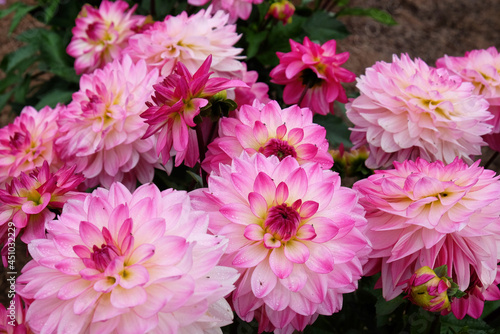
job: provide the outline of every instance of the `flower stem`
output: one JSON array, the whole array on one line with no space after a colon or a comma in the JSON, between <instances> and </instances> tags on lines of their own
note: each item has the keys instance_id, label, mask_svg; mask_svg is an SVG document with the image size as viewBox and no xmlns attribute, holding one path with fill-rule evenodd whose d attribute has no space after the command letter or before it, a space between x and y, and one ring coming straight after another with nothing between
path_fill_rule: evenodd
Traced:
<instances>
[{"instance_id":1,"label":"flower stem","mask_svg":"<svg viewBox=\"0 0 500 334\"><path fill-rule=\"evenodd\" d=\"M208 175L205 170L201 167L201 163L205 160L206 147L204 143L203 136L201 128L201 123L196 125L195 130L196 132L199 151L200 170L200 174L202 181L202 185L204 188L207 184L207 181Z\"/></svg>"}]
</instances>

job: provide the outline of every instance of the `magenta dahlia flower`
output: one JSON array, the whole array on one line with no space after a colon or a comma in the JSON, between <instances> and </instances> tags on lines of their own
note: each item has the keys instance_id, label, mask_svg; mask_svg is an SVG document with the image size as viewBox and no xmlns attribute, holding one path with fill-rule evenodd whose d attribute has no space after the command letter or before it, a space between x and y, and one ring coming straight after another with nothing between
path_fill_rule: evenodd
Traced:
<instances>
[{"instance_id":1,"label":"magenta dahlia flower","mask_svg":"<svg viewBox=\"0 0 500 334\"><path fill-rule=\"evenodd\" d=\"M175 165L179 166L182 162L191 168L199 161L199 153L194 118L200 114L200 109L208 104L210 97L229 88L240 87L248 87L245 83L239 80L231 80L223 78L209 78L213 72L209 72L211 64L212 57L208 56L199 69L192 75L183 63L177 63L176 71L159 84L154 85L153 103L147 102L148 109L140 115L149 126L144 136L145 139L154 134L159 133L156 149L157 155L161 155L164 165L171 158L171 149L175 150L172 155L176 155Z\"/></svg>"},{"instance_id":2,"label":"magenta dahlia flower","mask_svg":"<svg viewBox=\"0 0 500 334\"><path fill-rule=\"evenodd\" d=\"M232 321L232 310L223 297L234 289L233 284L237 278L237 270L217 265L227 245L227 239L207 234L208 218L204 213L193 210L187 193L170 189L161 192L154 184L142 185L132 194L121 183L113 183L109 189L99 188L82 199L67 201L59 218L46 224L50 238L33 240L28 248L34 260L28 263L17 280L18 294L33 301L28 309L26 321L36 332L53 333L197 333L212 331Z\"/></svg>"},{"instance_id":3,"label":"magenta dahlia flower","mask_svg":"<svg viewBox=\"0 0 500 334\"><path fill-rule=\"evenodd\" d=\"M218 169L219 163L230 164L233 158L240 156L243 151L251 155L259 152L267 156L275 155L281 160L288 156L295 158L301 165L308 162L318 162L323 169L330 169L333 164L333 158L328 151L329 145L326 139L326 130L320 125L313 123L313 113L307 108L301 108L295 105L282 110L276 101L272 101L264 105L257 102L253 106L244 105L237 111L235 118L224 118L220 120L219 135L208 147L207 155L202 166L207 172Z\"/></svg>"},{"instance_id":4,"label":"magenta dahlia flower","mask_svg":"<svg viewBox=\"0 0 500 334\"><path fill-rule=\"evenodd\" d=\"M210 2L215 10L223 10L229 14L229 22L232 23L236 22L238 19L247 20L251 13L253 4L259 4L263 2L263 0L188 0L188 4L196 6L202 6Z\"/></svg>"},{"instance_id":5,"label":"magenta dahlia flower","mask_svg":"<svg viewBox=\"0 0 500 334\"><path fill-rule=\"evenodd\" d=\"M222 165L211 173L208 182L208 189L199 189L191 192L194 207L209 213L211 220L209 227L212 233L229 238L229 245L220 263L237 268L242 273L231 298L236 313L247 322L255 318L259 321L259 332L277 329L289 334L294 329L303 330L306 325L314 322L318 314L330 315L342 308L342 294L354 291L362 273L362 266L370 249L366 239L362 232L365 226L364 211L357 201L357 195L353 190L340 186L339 174L321 168L316 162L300 166L296 159L289 156L280 161L276 156L266 157L260 153L250 156L244 151L241 156L234 159L231 165Z\"/></svg>"},{"instance_id":6,"label":"magenta dahlia flower","mask_svg":"<svg viewBox=\"0 0 500 334\"><path fill-rule=\"evenodd\" d=\"M268 95L268 91L269 89L268 85L262 82L258 82L258 72L254 71L247 71L247 67L246 63L242 63L243 67L241 71L236 74L236 78L240 79L247 84L248 87L236 87L234 90L234 96L233 101L239 106L246 104L252 105L255 99L256 100L261 103L267 103L271 101Z\"/></svg>"},{"instance_id":7,"label":"magenta dahlia flower","mask_svg":"<svg viewBox=\"0 0 500 334\"><path fill-rule=\"evenodd\" d=\"M54 173L50 172L48 163L45 161L42 167L37 168L28 174L23 172L18 178L14 178L10 183L5 183L5 189L0 189L0 244L7 245L8 237L7 231L11 231L9 222L13 222L15 226L15 236L22 233L21 240L28 244L31 240L45 237L45 223L55 217L52 209L60 209L67 200L82 195L76 189L84 179L82 175L74 173L76 166L68 167L64 166ZM2 256L7 250L3 247Z\"/></svg>"},{"instance_id":8,"label":"magenta dahlia flower","mask_svg":"<svg viewBox=\"0 0 500 334\"><path fill-rule=\"evenodd\" d=\"M447 70L431 68L420 59L411 60L407 54L403 54L400 59L394 55L392 63L378 62L357 80L357 86L361 94L346 105L347 116L354 124L351 135L351 140L356 148L367 144L371 153L365 164L371 168L389 167L395 161L414 160L418 157L431 161L439 160L449 164L458 156L468 163L472 163L471 155L481 155L481 146L486 145L481 136L491 132L491 126L487 123L493 117L488 110L488 102L483 98L473 93L474 87L471 83L462 81L460 77L450 74Z\"/></svg>"},{"instance_id":9,"label":"magenta dahlia flower","mask_svg":"<svg viewBox=\"0 0 500 334\"><path fill-rule=\"evenodd\" d=\"M342 82L353 82L355 79L355 74L340 66L348 60L349 52L336 53L336 40L331 40L321 45L311 42L307 36L304 39L303 45L290 39L291 52L287 53L277 52L280 64L273 69L270 74L273 83L285 85L283 96L284 102L288 104L298 104L302 107L308 107L315 113L325 115L329 113L333 113L333 101L338 101L344 103L348 102Z\"/></svg>"},{"instance_id":10,"label":"magenta dahlia flower","mask_svg":"<svg viewBox=\"0 0 500 334\"><path fill-rule=\"evenodd\" d=\"M460 290L465 291L472 286L486 289L493 284L498 274L497 265L500 259L500 182L494 171L483 169L477 161L470 167L457 157L451 164L446 165L440 161L430 163L419 157L416 162L406 161L402 163L394 162L395 170L375 171L374 175L355 183L353 187L360 195L360 203L365 207L368 224L365 232L374 247L364 273L370 275L381 272L380 281L384 297L388 300L393 299L403 291L403 282L409 279L417 269L426 266L432 268L447 265L447 275L458 285Z\"/></svg>"},{"instance_id":11,"label":"magenta dahlia flower","mask_svg":"<svg viewBox=\"0 0 500 334\"><path fill-rule=\"evenodd\" d=\"M173 72L178 62L182 62L192 74L198 69L209 55L213 56L212 69L218 76L229 77L242 68L238 55L243 49L233 47L240 37L236 32L236 26L228 23L228 15L222 11L218 11L213 14L210 6L207 10L203 9L190 17L185 11L177 16L167 16L164 21L156 22L152 26L141 33L136 34L129 39L129 46L122 52L130 55L134 60L145 59L149 69L158 68L162 76L168 76Z\"/></svg>"},{"instance_id":12,"label":"magenta dahlia flower","mask_svg":"<svg viewBox=\"0 0 500 334\"><path fill-rule=\"evenodd\" d=\"M60 165L59 160L53 149L54 140L59 135L56 121L60 110L65 107L59 105L54 109L46 106L38 112L32 107L24 107L20 115L10 124L0 129L0 184L7 182L18 176L23 172L28 173L36 168L42 166L45 160L52 166L56 168Z\"/></svg>"},{"instance_id":13,"label":"magenta dahlia flower","mask_svg":"<svg viewBox=\"0 0 500 334\"><path fill-rule=\"evenodd\" d=\"M82 172L87 179L85 184L91 188L99 184L108 188L115 181L123 182L131 189L135 188L137 181L144 183L153 181L155 164L158 160L154 150L154 138L142 139L148 126L139 115L146 109L145 103L150 100L154 85L158 80L157 70L148 71L144 60L134 64L130 58L126 56L120 61L116 60L103 68L82 76L80 82L80 90L73 94L73 100L59 119L61 137L56 140L58 152L67 163L77 165L77 172Z\"/></svg>"},{"instance_id":14,"label":"magenta dahlia flower","mask_svg":"<svg viewBox=\"0 0 500 334\"><path fill-rule=\"evenodd\" d=\"M114 2L103 0L98 9L88 4L84 5L75 22L76 26L72 30L73 36L71 41L67 48L67 53L76 59L74 65L77 73L92 73L95 69L104 67L107 63L111 62L115 59L120 57L122 49L126 47L129 39L145 21L146 17L139 15L133 15L137 5L134 5L129 11L127 2L120 0Z\"/></svg>"}]
</instances>

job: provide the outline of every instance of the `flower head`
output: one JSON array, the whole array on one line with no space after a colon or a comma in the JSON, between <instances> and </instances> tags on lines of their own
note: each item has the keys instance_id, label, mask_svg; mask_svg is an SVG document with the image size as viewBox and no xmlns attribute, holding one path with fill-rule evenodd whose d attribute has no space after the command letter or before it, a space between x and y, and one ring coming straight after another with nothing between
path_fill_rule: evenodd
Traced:
<instances>
[{"instance_id":1,"label":"flower head","mask_svg":"<svg viewBox=\"0 0 500 334\"><path fill-rule=\"evenodd\" d=\"M231 165L220 165L219 169L212 171L208 181L208 189L199 189L191 192L195 207L202 209L211 215L210 230L215 234L229 237L229 246L220 263L240 269L241 277L231 297L235 311L243 320L250 321L255 317L259 322L259 331L281 329L287 333L295 328L300 331L315 320L318 314L330 315L341 309L343 293L354 291L361 276L361 268L370 249L362 231L365 225L364 213L353 190L340 186L340 179L336 173L321 168L319 164L311 163L300 166L296 159L289 156L280 161L276 156L266 157L262 154L249 155L244 151L241 156L234 158Z\"/></svg>"},{"instance_id":2,"label":"flower head","mask_svg":"<svg viewBox=\"0 0 500 334\"><path fill-rule=\"evenodd\" d=\"M268 85L262 82L258 82L258 73L255 71L247 71L247 67L246 63L242 63L243 67L241 71L236 74L236 78L240 79L247 84L248 87L236 87L234 90L234 102L239 106L246 104L252 105L255 99L256 100L261 103L266 103L270 102L268 94L269 89Z\"/></svg>"},{"instance_id":3,"label":"flower head","mask_svg":"<svg viewBox=\"0 0 500 334\"><path fill-rule=\"evenodd\" d=\"M149 69L158 68L162 76L168 76L173 72L178 62L182 62L191 73L195 72L202 64L210 54L213 58L211 69L219 76L227 77L240 70L242 66L237 58L242 49L233 47L240 37L236 32L236 26L228 23L228 15L222 11L218 11L213 14L210 6L207 10L203 9L189 17L185 11L177 16L167 16L164 21L156 22L148 29L131 37L129 41L129 46L122 52L130 55L134 60L145 59Z\"/></svg>"},{"instance_id":4,"label":"flower head","mask_svg":"<svg viewBox=\"0 0 500 334\"><path fill-rule=\"evenodd\" d=\"M239 80L231 80L223 78L209 78L213 72L209 72L212 59L210 55L203 63L201 67L193 74L182 63L178 63L175 72L167 77L161 83L154 85L153 103L147 102L148 109L140 115L149 126L144 136L145 139L159 131L159 136L156 146L158 157L160 153L165 164L170 158L171 148L175 149L175 166L180 165L183 161L188 166L192 167L197 163L199 156L196 133L194 129L196 125L194 118L200 114L200 109L208 105L209 99L217 93L238 86L246 87L246 84Z\"/></svg>"},{"instance_id":5,"label":"flower head","mask_svg":"<svg viewBox=\"0 0 500 334\"><path fill-rule=\"evenodd\" d=\"M229 14L229 22L233 23L237 21L238 19L247 20L251 13L253 4L259 4L263 2L263 0L188 0L189 4L197 6L202 6L206 4L211 1L211 6L216 10L223 10Z\"/></svg>"},{"instance_id":6,"label":"flower head","mask_svg":"<svg viewBox=\"0 0 500 334\"><path fill-rule=\"evenodd\" d=\"M224 118L220 120L219 137L208 146L207 156L203 164L204 169L209 172L218 168L219 163L230 164L232 159L239 156L243 150L252 155L259 152L267 156L275 155L281 160L288 156L296 158L300 165L309 162L318 162L322 168L328 169L332 167L333 161L332 157L328 152L328 142L325 137L327 132L323 127L312 122L312 112L307 108L301 108L295 105L282 110L276 101L272 101L264 105L257 102L252 106L244 105L237 111L235 118Z\"/></svg>"},{"instance_id":7,"label":"flower head","mask_svg":"<svg viewBox=\"0 0 500 334\"><path fill-rule=\"evenodd\" d=\"M418 269L410 278L408 282L408 286L404 289L408 293L408 297L411 302L423 308L428 311L435 312L440 312L444 310L448 311L451 309L447 291L451 286L450 281L445 277L439 277L432 269L427 266L425 266Z\"/></svg>"},{"instance_id":8,"label":"flower head","mask_svg":"<svg viewBox=\"0 0 500 334\"><path fill-rule=\"evenodd\" d=\"M24 107L20 115L10 124L5 127L0 129L0 184L7 182L24 172L28 173L36 168L41 166L46 161L55 167L59 166L60 162L53 149L54 140L58 135L58 127L56 121L58 117L58 112L65 108L59 105L54 109L47 106L37 112L33 107Z\"/></svg>"},{"instance_id":9,"label":"flower head","mask_svg":"<svg viewBox=\"0 0 500 334\"><path fill-rule=\"evenodd\" d=\"M393 161L413 160L419 157L431 161L440 160L450 164L457 156L467 162L472 163L471 155L481 154L481 146L486 144L481 137L492 130L488 122L492 117L486 100L473 93L474 86L468 82L462 82L461 78L450 74L447 70L431 68L420 59L412 60L404 53L400 59L394 55L392 63L379 62L367 69L365 75L358 79L357 86L362 95L346 104L347 116L354 124L351 135L351 140L356 147L367 144L371 153L366 163L369 168L389 167Z\"/></svg>"},{"instance_id":10,"label":"flower head","mask_svg":"<svg viewBox=\"0 0 500 334\"><path fill-rule=\"evenodd\" d=\"M271 16L280 21L284 24L291 23L293 15L295 11L295 6L290 1L286 0L281 0L271 4L267 14L266 13L266 18Z\"/></svg>"},{"instance_id":11,"label":"flower head","mask_svg":"<svg viewBox=\"0 0 500 334\"><path fill-rule=\"evenodd\" d=\"M82 172L87 179L86 186L93 187L99 184L108 187L115 181L125 182L130 189L135 188L137 181L144 183L153 181L154 167L158 160L154 151L154 138L142 139L148 126L140 116L146 107L145 102L149 100L153 89L153 85L158 79L158 72L154 70L148 72L144 60L134 64L129 57L125 56L121 61L116 60L103 68L82 76L80 82L80 90L73 94L73 101L69 104L65 113L61 113L59 121L61 136L56 142L58 151L65 161L77 165L77 172Z\"/></svg>"},{"instance_id":12,"label":"flower head","mask_svg":"<svg viewBox=\"0 0 500 334\"><path fill-rule=\"evenodd\" d=\"M137 5L128 10L129 5L125 1L119 0L114 2L103 0L98 9L88 4L84 5L75 22L76 26L72 30L73 36L71 41L67 48L67 53L75 58L75 69L78 74L85 73L92 73L95 69L104 67L107 63L111 62L115 59L120 57L122 49L127 45L128 40L145 21L146 17L138 15L133 15Z\"/></svg>"},{"instance_id":13,"label":"flower head","mask_svg":"<svg viewBox=\"0 0 500 334\"><path fill-rule=\"evenodd\" d=\"M355 183L353 187L360 195L360 202L366 210L367 228L365 233L373 245L373 250L365 269L365 274L370 275L381 272L380 281L384 297L388 300L392 299L402 292L405 280L409 279L416 270L424 266L432 268L447 265L447 275L457 284L459 290L464 291L469 287L475 274L485 289L493 283L497 274L498 251L500 247L500 181L493 171L478 166L479 161L470 166L457 158L449 166L439 161L430 163L422 159L400 163L395 161L393 170L375 171L374 175Z\"/></svg>"},{"instance_id":14,"label":"flower head","mask_svg":"<svg viewBox=\"0 0 500 334\"><path fill-rule=\"evenodd\" d=\"M348 60L349 52L336 53L336 40L331 40L321 45L310 41L308 37L305 37L303 44L290 40L291 52L287 53L277 52L280 64L269 73L274 83L285 85L283 96L285 103L290 104L298 104L302 107L308 107L315 113L325 115L333 111L333 102L337 100L343 103L347 102L346 94L341 82L353 82L355 79L355 74L341 67L340 66Z\"/></svg>"},{"instance_id":15,"label":"flower head","mask_svg":"<svg viewBox=\"0 0 500 334\"><path fill-rule=\"evenodd\" d=\"M187 193L169 189L162 192L153 184L143 185L131 194L121 183L113 183L109 189L99 188L81 199L67 201L59 218L46 224L50 238L33 240L28 248L34 260L28 263L17 280L19 295L32 300L27 315L27 323L37 332L145 333L150 331L160 333L175 332L196 333L210 330L230 323L232 319L231 309L223 297L234 289L233 283L237 277L236 270L216 265L227 244L227 240L207 234L208 219L204 213L193 211Z\"/></svg>"}]
</instances>

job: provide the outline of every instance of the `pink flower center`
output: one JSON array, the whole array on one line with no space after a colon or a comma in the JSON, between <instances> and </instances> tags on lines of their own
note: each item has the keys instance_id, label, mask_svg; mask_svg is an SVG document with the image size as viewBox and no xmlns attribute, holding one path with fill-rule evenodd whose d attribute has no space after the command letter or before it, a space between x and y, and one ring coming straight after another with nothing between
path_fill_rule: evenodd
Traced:
<instances>
[{"instance_id":1,"label":"pink flower center","mask_svg":"<svg viewBox=\"0 0 500 334\"><path fill-rule=\"evenodd\" d=\"M270 233L274 234L275 236L283 241L287 241L294 237L296 233L300 223L300 215L296 210L289 206L285 203L277 206L272 207L269 211L266 219L264 225Z\"/></svg>"},{"instance_id":2,"label":"pink flower center","mask_svg":"<svg viewBox=\"0 0 500 334\"><path fill-rule=\"evenodd\" d=\"M104 271L112 260L118 256L119 256L119 251L117 247L113 245L102 244L100 248L96 245L93 246L93 252L91 255L91 259L94 263L97 270Z\"/></svg>"},{"instance_id":3,"label":"pink flower center","mask_svg":"<svg viewBox=\"0 0 500 334\"><path fill-rule=\"evenodd\" d=\"M19 132L15 132L10 138L9 146L14 150L22 150L24 147L27 139L25 134Z\"/></svg>"},{"instance_id":4,"label":"pink flower center","mask_svg":"<svg viewBox=\"0 0 500 334\"><path fill-rule=\"evenodd\" d=\"M267 157L273 155L278 157L280 161L286 157L289 156L296 158L297 154L294 147L288 144L288 142L283 140L273 138L267 142L265 146L260 148L259 152L263 154Z\"/></svg>"}]
</instances>

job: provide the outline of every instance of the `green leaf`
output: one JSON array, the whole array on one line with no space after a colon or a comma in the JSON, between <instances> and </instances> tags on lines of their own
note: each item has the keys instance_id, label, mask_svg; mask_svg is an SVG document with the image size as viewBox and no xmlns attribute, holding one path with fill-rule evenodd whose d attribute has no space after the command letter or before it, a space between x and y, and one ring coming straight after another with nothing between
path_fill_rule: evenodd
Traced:
<instances>
[{"instance_id":1,"label":"green leaf","mask_svg":"<svg viewBox=\"0 0 500 334\"><path fill-rule=\"evenodd\" d=\"M264 30L265 31L257 31L257 32L249 29L245 29L243 32L246 39L248 43L248 46L246 52L247 59L253 58L258 52L261 45L266 39L267 35L268 35L268 31Z\"/></svg>"},{"instance_id":2,"label":"green leaf","mask_svg":"<svg viewBox=\"0 0 500 334\"><path fill-rule=\"evenodd\" d=\"M50 21L58 11L59 8L60 0L49 0L43 7L43 22L47 25Z\"/></svg>"},{"instance_id":3,"label":"green leaf","mask_svg":"<svg viewBox=\"0 0 500 334\"><path fill-rule=\"evenodd\" d=\"M441 316L441 328L440 333L443 334L461 333L476 334L493 334L498 332L487 324L487 323L480 319L474 319L468 316L463 319L459 320L452 314L445 316Z\"/></svg>"},{"instance_id":4,"label":"green leaf","mask_svg":"<svg viewBox=\"0 0 500 334\"><path fill-rule=\"evenodd\" d=\"M15 29L23 18L31 11L38 7L39 6L32 6L25 4L21 2L15 2L11 7L4 11L0 11L0 18L1 18L9 14L14 11L15 13L13 18L12 19L11 25L8 33L11 34ZM14 10L10 8L15 7ZM6 14L4 13L7 12Z\"/></svg>"},{"instance_id":5,"label":"green leaf","mask_svg":"<svg viewBox=\"0 0 500 334\"><path fill-rule=\"evenodd\" d=\"M336 147L343 143L347 147L352 147L352 143L349 139L350 135L350 131L345 123L341 118L331 114L326 115L322 115L316 114L314 117L314 122L326 128L327 133L326 137L329 142L331 146Z\"/></svg>"},{"instance_id":6,"label":"green leaf","mask_svg":"<svg viewBox=\"0 0 500 334\"><path fill-rule=\"evenodd\" d=\"M336 19L333 13L329 13L322 11L320 12L316 12L307 20L303 26L303 28L309 38L314 41L318 41L322 44L329 40L336 39L336 40L345 38L350 34L344 24Z\"/></svg>"},{"instance_id":7,"label":"green leaf","mask_svg":"<svg viewBox=\"0 0 500 334\"><path fill-rule=\"evenodd\" d=\"M6 90L9 87L23 80L23 77L19 75L13 74L8 74L6 77L1 80L0 81L0 92L2 92Z\"/></svg>"},{"instance_id":8,"label":"green leaf","mask_svg":"<svg viewBox=\"0 0 500 334\"><path fill-rule=\"evenodd\" d=\"M0 94L0 110L4 108L11 96L13 92L14 91L9 91L9 92L2 94Z\"/></svg>"},{"instance_id":9,"label":"green leaf","mask_svg":"<svg viewBox=\"0 0 500 334\"><path fill-rule=\"evenodd\" d=\"M35 62L37 57L36 56L38 49L35 45L28 44L28 45L22 47L7 55L5 59L7 60L5 68L2 66L6 73L8 73L19 67L23 63L28 62L31 64Z\"/></svg>"},{"instance_id":10,"label":"green leaf","mask_svg":"<svg viewBox=\"0 0 500 334\"><path fill-rule=\"evenodd\" d=\"M390 26L398 24L389 13L383 10L378 9L374 8L364 8L354 7L352 8L344 8L337 13L337 17L349 15L358 16L367 16L372 18L377 21Z\"/></svg>"},{"instance_id":11,"label":"green leaf","mask_svg":"<svg viewBox=\"0 0 500 334\"><path fill-rule=\"evenodd\" d=\"M42 96L38 103L34 106L38 110L46 106L53 108L59 103L65 104L71 101L72 95L74 91L58 89L55 89L50 91L46 94Z\"/></svg>"}]
</instances>

